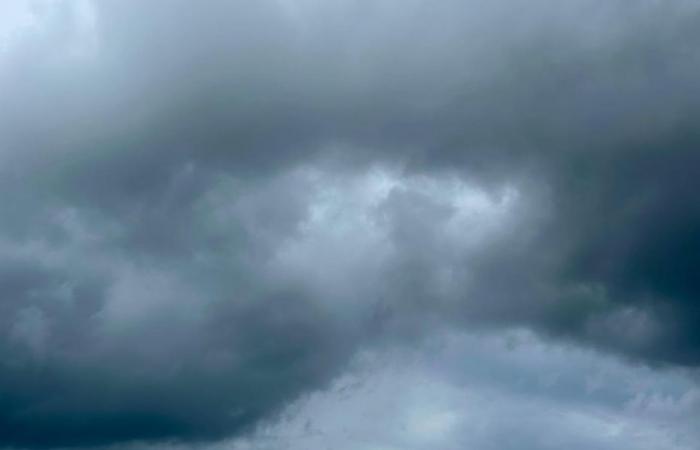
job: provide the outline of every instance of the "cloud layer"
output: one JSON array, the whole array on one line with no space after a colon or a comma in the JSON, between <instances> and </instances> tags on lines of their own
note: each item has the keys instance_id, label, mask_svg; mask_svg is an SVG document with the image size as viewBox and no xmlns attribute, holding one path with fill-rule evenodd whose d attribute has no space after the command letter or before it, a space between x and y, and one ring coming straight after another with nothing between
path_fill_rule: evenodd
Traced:
<instances>
[{"instance_id":1,"label":"cloud layer","mask_svg":"<svg viewBox=\"0 0 700 450\"><path fill-rule=\"evenodd\" d=\"M467 448L490 449L553 449L565 447L577 449L695 449L698 438L695 424L700 413L700 392L692 379L673 371L656 372L644 367L628 365L594 353L545 343L524 330L512 330L506 333L469 335L453 333L432 339L416 352L408 353L392 348L363 353L355 360L352 370L330 387L290 406L276 423L261 428L253 437L211 446L241 450L326 448L349 449L450 449Z\"/></svg>"},{"instance_id":2,"label":"cloud layer","mask_svg":"<svg viewBox=\"0 0 700 450\"><path fill-rule=\"evenodd\" d=\"M513 328L532 330L538 336L646 365L694 372L700 364L700 314L695 270L700 252L700 211L694 189L700 170L696 121L700 104L698 6L692 2L578 0L564 3L549 1L321 1L313 0L170 2L42 0L0 6L0 178L0 447L57 447L206 442L251 434L305 394L328 388L360 353L386 346L410 347L448 330L501 332ZM532 427L548 428L548 417Z\"/></svg>"}]
</instances>

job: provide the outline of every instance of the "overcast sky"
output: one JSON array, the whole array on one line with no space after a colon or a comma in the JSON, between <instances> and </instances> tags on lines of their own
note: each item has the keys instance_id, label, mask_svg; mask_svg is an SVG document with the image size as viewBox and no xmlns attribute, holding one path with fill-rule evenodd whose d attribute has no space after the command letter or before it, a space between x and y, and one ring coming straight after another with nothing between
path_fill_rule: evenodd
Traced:
<instances>
[{"instance_id":1,"label":"overcast sky","mask_svg":"<svg viewBox=\"0 0 700 450\"><path fill-rule=\"evenodd\" d=\"M700 441L700 1L682 0L0 0L0 449L193 450L699 450Z\"/></svg>"}]
</instances>

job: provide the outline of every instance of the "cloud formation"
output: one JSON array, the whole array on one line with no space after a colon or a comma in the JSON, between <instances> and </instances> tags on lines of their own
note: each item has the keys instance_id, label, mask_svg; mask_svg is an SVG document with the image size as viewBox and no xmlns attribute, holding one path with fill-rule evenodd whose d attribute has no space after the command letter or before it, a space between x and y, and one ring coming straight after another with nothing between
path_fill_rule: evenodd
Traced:
<instances>
[{"instance_id":1,"label":"cloud formation","mask_svg":"<svg viewBox=\"0 0 700 450\"><path fill-rule=\"evenodd\" d=\"M632 366L595 353L545 343L524 330L512 330L499 335L489 333L474 335L451 333L431 340L418 350L418 355L393 348L363 353L354 361L353 370L336 381L331 388L318 392L290 406L276 423L263 427L251 438L212 445L211 449L224 448L247 450L325 448L350 449L446 449L467 448L490 449L555 449L564 446L577 449L695 449L698 437L694 425L700 413L700 392L693 380L673 371L657 372L641 366Z\"/></svg>"},{"instance_id":2,"label":"cloud formation","mask_svg":"<svg viewBox=\"0 0 700 450\"><path fill-rule=\"evenodd\" d=\"M700 212L693 189L700 167L695 126L700 98L696 73L700 63L699 7L692 2L576 0L572 2L522 1L309 0L176 2L41 0L0 7L0 161L0 446L30 448L207 442L249 435L306 393L322 390L344 373L357 354L387 345L411 346L447 330L500 332L514 327L531 330L541 337L648 365L693 372L700 366L700 316L695 271L700 253Z\"/></svg>"}]
</instances>

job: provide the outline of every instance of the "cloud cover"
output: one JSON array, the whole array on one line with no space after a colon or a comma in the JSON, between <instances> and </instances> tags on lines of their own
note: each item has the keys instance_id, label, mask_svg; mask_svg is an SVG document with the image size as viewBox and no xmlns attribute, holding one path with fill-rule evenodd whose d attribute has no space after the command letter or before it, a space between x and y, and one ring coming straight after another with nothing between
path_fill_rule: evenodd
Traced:
<instances>
[{"instance_id":1,"label":"cloud cover","mask_svg":"<svg viewBox=\"0 0 700 450\"><path fill-rule=\"evenodd\" d=\"M306 392L321 389L342 373L358 350L393 343L414 343L444 329L481 330L526 327L540 334L646 364L695 371L700 363L700 316L695 270L700 252L700 213L693 190L700 166L695 126L700 100L696 74L699 62L698 5L694 2L576 0L572 2L534 1L268 1L152 2L31 1L6 8L0 31L0 304L0 445L27 447L120 445L132 442L199 442L246 434Z\"/></svg>"}]
</instances>

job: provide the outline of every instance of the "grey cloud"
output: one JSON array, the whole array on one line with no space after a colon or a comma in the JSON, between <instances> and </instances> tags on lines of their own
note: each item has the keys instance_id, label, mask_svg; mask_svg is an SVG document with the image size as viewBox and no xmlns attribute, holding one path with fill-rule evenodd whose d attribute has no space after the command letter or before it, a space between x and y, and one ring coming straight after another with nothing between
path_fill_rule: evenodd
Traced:
<instances>
[{"instance_id":1,"label":"grey cloud","mask_svg":"<svg viewBox=\"0 0 700 450\"><path fill-rule=\"evenodd\" d=\"M689 2L666 3L584 0L562 4L546 1L463 1L258 1L214 1L194 6L186 2L39 2L27 8L31 23L3 46L0 62L0 214L1 372L0 445L42 447L120 444L137 440L205 441L250 430L304 392L318 388L340 373L357 348L410 339L451 326L482 329L514 324L655 364L698 366L697 256L698 218L693 186L700 165L693 126L697 111L697 6Z\"/></svg>"},{"instance_id":2,"label":"grey cloud","mask_svg":"<svg viewBox=\"0 0 700 450\"><path fill-rule=\"evenodd\" d=\"M361 354L353 363L353 368L330 387L293 403L278 420L268 424L251 437L227 442L210 448L228 447L243 450L322 448L354 449L395 448L421 449L438 448L510 449L559 448L563 445L582 449L645 448L696 449L697 433L693 426L700 412L699 391L691 375L676 371L655 371L643 366L626 364L600 354L544 342L522 329L496 334L446 333L411 350L386 347Z\"/></svg>"},{"instance_id":3,"label":"grey cloud","mask_svg":"<svg viewBox=\"0 0 700 450\"><path fill-rule=\"evenodd\" d=\"M110 227L96 228L79 212L72 217L73 229L83 227L96 235L83 236L73 230L62 230L68 235L54 242L38 236L5 251L19 254L3 271L4 319L7 323L4 348L2 435L3 445L42 447L94 445L140 439L212 439L248 428L306 387L321 384L337 370L349 350L346 338L335 324L339 319L310 302L304 287L279 282L265 269L265 240L252 234L265 232L255 227L256 211L242 204L243 217L234 207L221 221L204 225L188 222L200 234L176 252L133 241L133 233L142 234L141 223L131 224L127 218L114 226L114 233L99 234ZM267 208L264 195L253 207ZM241 221L254 221L250 229ZM215 198L210 208L218 212Z\"/></svg>"}]
</instances>

